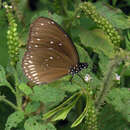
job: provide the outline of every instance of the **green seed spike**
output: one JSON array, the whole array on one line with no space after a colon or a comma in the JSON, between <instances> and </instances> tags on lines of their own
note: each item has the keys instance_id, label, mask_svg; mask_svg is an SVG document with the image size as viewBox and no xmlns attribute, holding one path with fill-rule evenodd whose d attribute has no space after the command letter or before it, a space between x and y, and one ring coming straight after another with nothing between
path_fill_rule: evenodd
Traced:
<instances>
[{"instance_id":1,"label":"green seed spike","mask_svg":"<svg viewBox=\"0 0 130 130\"><path fill-rule=\"evenodd\" d=\"M12 8L12 6L9 6L5 1L3 4L4 8L5 7L7 14L8 21L9 23L7 34L8 44L7 42L8 46L8 51L10 59L10 64L14 66L15 66L18 60L19 48L20 50L21 45L19 43L19 39L17 29L17 25L14 18L12 11L13 11Z\"/></svg>"},{"instance_id":2,"label":"green seed spike","mask_svg":"<svg viewBox=\"0 0 130 130\"><path fill-rule=\"evenodd\" d=\"M85 2L81 4L79 8L79 10L83 11L84 13L96 23L98 27L104 31L108 36L111 41L115 46L115 48L119 46L120 44L121 39L119 34L118 33L109 21L107 21L107 19L100 15L96 10L96 8L92 3L88 2Z\"/></svg>"}]
</instances>

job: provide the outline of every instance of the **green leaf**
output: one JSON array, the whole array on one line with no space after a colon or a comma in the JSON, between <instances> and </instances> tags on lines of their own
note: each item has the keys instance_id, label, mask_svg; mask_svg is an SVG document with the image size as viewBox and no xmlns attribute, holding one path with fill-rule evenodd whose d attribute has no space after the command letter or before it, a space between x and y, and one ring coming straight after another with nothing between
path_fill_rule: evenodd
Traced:
<instances>
[{"instance_id":1,"label":"green leaf","mask_svg":"<svg viewBox=\"0 0 130 130\"><path fill-rule=\"evenodd\" d=\"M130 75L130 66L127 66L124 71L124 74L122 75L127 76L129 77Z\"/></svg>"},{"instance_id":2,"label":"green leaf","mask_svg":"<svg viewBox=\"0 0 130 130\"><path fill-rule=\"evenodd\" d=\"M6 76L4 68L0 65L0 85L5 84L6 84L7 80L6 81Z\"/></svg>"},{"instance_id":3,"label":"green leaf","mask_svg":"<svg viewBox=\"0 0 130 130\"><path fill-rule=\"evenodd\" d=\"M20 111L17 111L13 113L8 117L5 127L5 130L11 130L11 128L16 128L20 122L22 122L24 118L24 112Z\"/></svg>"},{"instance_id":4,"label":"green leaf","mask_svg":"<svg viewBox=\"0 0 130 130\"><path fill-rule=\"evenodd\" d=\"M128 18L120 9L114 8L111 6L105 3L101 2L96 2L95 6L97 7L97 11L103 16L106 18L107 18L108 21L113 24L114 27L118 29L126 29L130 28L130 19L128 19Z\"/></svg>"},{"instance_id":5,"label":"green leaf","mask_svg":"<svg viewBox=\"0 0 130 130\"><path fill-rule=\"evenodd\" d=\"M130 30L127 31L127 36L125 36L126 49L129 51L130 51Z\"/></svg>"},{"instance_id":6,"label":"green leaf","mask_svg":"<svg viewBox=\"0 0 130 130\"><path fill-rule=\"evenodd\" d=\"M85 117L87 112L87 105L84 109L84 110L79 117L75 120L71 126L71 128L78 126L82 121Z\"/></svg>"},{"instance_id":7,"label":"green leaf","mask_svg":"<svg viewBox=\"0 0 130 130\"><path fill-rule=\"evenodd\" d=\"M0 59L0 64L5 67L6 67L6 66L8 62L8 53L7 40L6 36L7 34L8 24L6 16L6 12L5 8L0 8L0 20L1 18L0 23L0 31L1 29L0 34L0 54L1 52Z\"/></svg>"},{"instance_id":8,"label":"green leaf","mask_svg":"<svg viewBox=\"0 0 130 130\"><path fill-rule=\"evenodd\" d=\"M59 104L64 98L66 96L64 91L58 88L52 87L48 85L43 85L39 86L35 86L33 89L34 93L30 98L34 101L40 101L44 103L46 107L50 108L54 106Z\"/></svg>"},{"instance_id":9,"label":"green leaf","mask_svg":"<svg viewBox=\"0 0 130 130\"><path fill-rule=\"evenodd\" d=\"M112 5L115 6L117 2L117 0L112 0Z\"/></svg>"},{"instance_id":10,"label":"green leaf","mask_svg":"<svg viewBox=\"0 0 130 130\"><path fill-rule=\"evenodd\" d=\"M42 11L41 11L35 14L32 18L30 22L31 23L39 17L48 17L49 15L49 14L48 10L44 10Z\"/></svg>"},{"instance_id":11,"label":"green leaf","mask_svg":"<svg viewBox=\"0 0 130 130\"><path fill-rule=\"evenodd\" d=\"M43 10L45 11L40 11L40 12L33 16L30 22L31 23L36 19L39 17L45 17L49 18L53 20L59 24L61 25L61 24L63 20L62 16L60 16L54 13L55 14L51 14L47 11L49 10Z\"/></svg>"},{"instance_id":12,"label":"green leaf","mask_svg":"<svg viewBox=\"0 0 130 130\"><path fill-rule=\"evenodd\" d=\"M100 29L96 29L91 31L86 30L82 30L80 34L80 38L82 43L86 48L88 47L92 48L95 52L100 53L102 51L105 55L109 57L113 57L114 55L114 47L112 43L110 41L106 36L103 31L99 30Z\"/></svg>"},{"instance_id":13,"label":"green leaf","mask_svg":"<svg viewBox=\"0 0 130 130\"><path fill-rule=\"evenodd\" d=\"M130 51L130 40L129 39L125 37L125 41L127 50Z\"/></svg>"},{"instance_id":14,"label":"green leaf","mask_svg":"<svg viewBox=\"0 0 130 130\"><path fill-rule=\"evenodd\" d=\"M20 52L19 56L19 60L16 66L17 74L18 74L18 78L20 82L21 83L25 82L26 83L28 81L25 75L24 74L22 66L22 62L23 56L25 52L25 49L20 49L20 50L19 54Z\"/></svg>"},{"instance_id":15,"label":"green leaf","mask_svg":"<svg viewBox=\"0 0 130 130\"><path fill-rule=\"evenodd\" d=\"M33 93L32 89L24 83L22 83L19 85L19 89L27 95L29 96L29 95Z\"/></svg>"},{"instance_id":16,"label":"green leaf","mask_svg":"<svg viewBox=\"0 0 130 130\"><path fill-rule=\"evenodd\" d=\"M99 62L99 66L101 71L104 76L105 74L105 73L109 66L109 58L106 56L101 52L99 54L99 60L100 58Z\"/></svg>"},{"instance_id":17,"label":"green leaf","mask_svg":"<svg viewBox=\"0 0 130 130\"><path fill-rule=\"evenodd\" d=\"M40 107L40 103L39 102L35 102L31 101L33 102L29 102L25 108L25 113L28 114L34 112Z\"/></svg>"},{"instance_id":18,"label":"green leaf","mask_svg":"<svg viewBox=\"0 0 130 130\"><path fill-rule=\"evenodd\" d=\"M47 130L56 130L55 126L51 123L50 123L46 124L46 126Z\"/></svg>"},{"instance_id":19,"label":"green leaf","mask_svg":"<svg viewBox=\"0 0 130 130\"><path fill-rule=\"evenodd\" d=\"M58 15L55 13L53 15L52 14L50 18L52 19L60 25L62 26L63 18L62 16Z\"/></svg>"},{"instance_id":20,"label":"green leaf","mask_svg":"<svg viewBox=\"0 0 130 130\"><path fill-rule=\"evenodd\" d=\"M14 89L6 79L6 76L4 68L0 65L0 86L5 86L9 88L12 92L13 93L15 94L15 90Z\"/></svg>"},{"instance_id":21,"label":"green leaf","mask_svg":"<svg viewBox=\"0 0 130 130\"><path fill-rule=\"evenodd\" d=\"M80 24L81 28L83 28L87 30L91 30L97 27L97 26L93 20L85 16L81 16L80 19Z\"/></svg>"},{"instance_id":22,"label":"green leaf","mask_svg":"<svg viewBox=\"0 0 130 130\"><path fill-rule=\"evenodd\" d=\"M114 107L108 104L106 104L100 111L100 113L98 115L98 122L99 130L130 130L130 127L128 122L124 119L120 113L114 110Z\"/></svg>"},{"instance_id":23,"label":"green leaf","mask_svg":"<svg viewBox=\"0 0 130 130\"><path fill-rule=\"evenodd\" d=\"M64 91L71 93L75 92L81 89L79 85L75 84L72 80L72 85L70 81L66 81L62 80L61 81L57 81L57 82L51 84L52 87L56 87ZM69 79L70 79L70 78L69 77Z\"/></svg>"},{"instance_id":24,"label":"green leaf","mask_svg":"<svg viewBox=\"0 0 130 130\"><path fill-rule=\"evenodd\" d=\"M57 114L51 119L52 121L63 120L67 117L67 115L70 111L72 109L72 105L70 108L70 106L65 108L61 111L57 113L59 114Z\"/></svg>"},{"instance_id":25,"label":"green leaf","mask_svg":"<svg viewBox=\"0 0 130 130\"><path fill-rule=\"evenodd\" d=\"M97 90L101 84L101 80L95 75L96 74L90 73L90 75L92 78L92 79L89 83L89 85L93 88L91 89L97 91Z\"/></svg>"},{"instance_id":26,"label":"green leaf","mask_svg":"<svg viewBox=\"0 0 130 130\"><path fill-rule=\"evenodd\" d=\"M130 122L130 91L126 88L113 88L109 93L106 100L107 102L108 103L114 106L115 110L121 113L124 118L129 122Z\"/></svg>"},{"instance_id":27,"label":"green leaf","mask_svg":"<svg viewBox=\"0 0 130 130\"><path fill-rule=\"evenodd\" d=\"M75 100L70 103L59 112L50 120L54 121L59 120L64 120L67 116L70 111L74 106L77 102L81 95L77 95L79 96L75 98L77 99L73 99Z\"/></svg>"},{"instance_id":28,"label":"green leaf","mask_svg":"<svg viewBox=\"0 0 130 130\"><path fill-rule=\"evenodd\" d=\"M80 62L87 62L89 65L87 69L90 69L92 66L92 61L89 55L88 56L88 52L83 48L79 45L77 44L75 44L76 48L77 52L78 50L79 59L80 57Z\"/></svg>"},{"instance_id":29,"label":"green leaf","mask_svg":"<svg viewBox=\"0 0 130 130\"><path fill-rule=\"evenodd\" d=\"M24 125L25 130L56 130L56 129L53 124L49 123L45 124L47 123L41 123L37 121L39 120L35 117L29 117L31 118L27 119Z\"/></svg>"},{"instance_id":30,"label":"green leaf","mask_svg":"<svg viewBox=\"0 0 130 130\"><path fill-rule=\"evenodd\" d=\"M46 119L50 118L52 116L59 111L63 109L65 105L69 104L73 99L74 98L79 95L79 91L78 93L75 93L69 98L60 105L52 110L48 112L43 115L43 120Z\"/></svg>"}]
</instances>

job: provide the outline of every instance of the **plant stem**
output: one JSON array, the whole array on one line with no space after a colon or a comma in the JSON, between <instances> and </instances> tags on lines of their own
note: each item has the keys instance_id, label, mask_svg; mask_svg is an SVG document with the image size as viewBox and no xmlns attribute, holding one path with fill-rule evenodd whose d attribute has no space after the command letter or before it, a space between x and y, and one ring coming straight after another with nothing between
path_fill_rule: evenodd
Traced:
<instances>
[{"instance_id":1,"label":"plant stem","mask_svg":"<svg viewBox=\"0 0 130 130\"><path fill-rule=\"evenodd\" d=\"M11 84L7 82L6 84L7 86L11 91L15 96L16 94L15 89L10 85Z\"/></svg>"},{"instance_id":2,"label":"plant stem","mask_svg":"<svg viewBox=\"0 0 130 130\"><path fill-rule=\"evenodd\" d=\"M23 20L23 18L24 18L22 13L18 7L18 5L20 1L18 0L12 0L11 3L15 12L16 15L20 22L24 25L25 24Z\"/></svg>"},{"instance_id":3,"label":"plant stem","mask_svg":"<svg viewBox=\"0 0 130 130\"><path fill-rule=\"evenodd\" d=\"M70 18L68 23L67 24L66 28L69 29L70 29L73 23L73 21L77 19L77 14L79 13L79 9L76 8L76 9L72 17Z\"/></svg>"},{"instance_id":4,"label":"plant stem","mask_svg":"<svg viewBox=\"0 0 130 130\"><path fill-rule=\"evenodd\" d=\"M83 110L82 111L83 107L83 102L81 98L80 98L77 103L76 106L76 112L78 117L79 117ZM78 125L76 128L76 130L81 130L81 125Z\"/></svg>"},{"instance_id":5,"label":"plant stem","mask_svg":"<svg viewBox=\"0 0 130 130\"><path fill-rule=\"evenodd\" d=\"M116 66L117 66L121 59L117 57L115 57L115 59L109 68L108 72L107 72L105 77L104 80L103 84L99 93L97 96L95 103L96 108L99 109L99 108L104 101L104 98L107 93L110 89L112 85L110 84L112 79L112 74Z\"/></svg>"},{"instance_id":6,"label":"plant stem","mask_svg":"<svg viewBox=\"0 0 130 130\"><path fill-rule=\"evenodd\" d=\"M0 0L0 10L2 6L2 0Z\"/></svg>"},{"instance_id":7,"label":"plant stem","mask_svg":"<svg viewBox=\"0 0 130 130\"><path fill-rule=\"evenodd\" d=\"M18 107L8 100L3 96L0 96L0 101L2 101L11 106L13 109L18 110Z\"/></svg>"},{"instance_id":8,"label":"plant stem","mask_svg":"<svg viewBox=\"0 0 130 130\"><path fill-rule=\"evenodd\" d=\"M22 106L21 108L22 104L22 97L20 91L18 87L19 85L19 81L18 76L16 70L14 76L15 76L15 80L16 92L16 99L17 105L19 109L22 109Z\"/></svg>"},{"instance_id":9,"label":"plant stem","mask_svg":"<svg viewBox=\"0 0 130 130\"><path fill-rule=\"evenodd\" d=\"M67 16L68 15L67 12L67 1L66 0L62 0L61 3L62 3L63 11L64 15Z\"/></svg>"}]
</instances>

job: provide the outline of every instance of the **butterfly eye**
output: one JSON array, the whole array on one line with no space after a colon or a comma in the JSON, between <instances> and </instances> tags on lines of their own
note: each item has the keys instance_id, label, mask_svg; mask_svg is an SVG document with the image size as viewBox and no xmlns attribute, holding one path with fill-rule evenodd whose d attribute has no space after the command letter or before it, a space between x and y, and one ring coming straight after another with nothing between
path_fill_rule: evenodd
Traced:
<instances>
[{"instance_id":1,"label":"butterfly eye","mask_svg":"<svg viewBox=\"0 0 130 130\"><path fill-rule=\"evenodd\" d=\"M40 17L33 22L30 27L28 43L27 44L27 49L23 58L22 66L25 74L28 78L31 81L36 84L49 83L54 81L68 74L72 74L73 75L83 69L87 67L87 63L79 63L79 57L75 47L72 42L70 38L65 32L57 23L52 20L48 18Z\"/></svg>"}]
</instances>

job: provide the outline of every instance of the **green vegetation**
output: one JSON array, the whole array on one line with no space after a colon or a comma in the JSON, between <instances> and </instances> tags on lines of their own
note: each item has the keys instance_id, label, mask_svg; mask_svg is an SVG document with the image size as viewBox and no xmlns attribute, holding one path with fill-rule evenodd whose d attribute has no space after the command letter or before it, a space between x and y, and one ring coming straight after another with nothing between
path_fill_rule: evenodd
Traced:
<instances>
[{"instance_id":1,"label":"green vegetation","mask_svg":"<svg viewBox=\"0 0 130 130\"><path fill-rule=\"evenodd\" d=\"M27 0L7 0L4 2L0 1L0 130L130 130L130 11L130 4L129 0L110 0L102 0L94 2L91 0L84 2L81 0L52 0L39 0L35 1ZM75 46L76 46L81 62L86 62L89 64L88 68L83 70L79 73L82 78L77 75L74 77L71 84L69 80L72 76L68 75L54 82L49 84L30 87L31 85L24 75L21 65L28 37L29 26L33 20L40 16L47 17L52 19L62 26L72 39Z\"/></svg>"}]
</instances>

